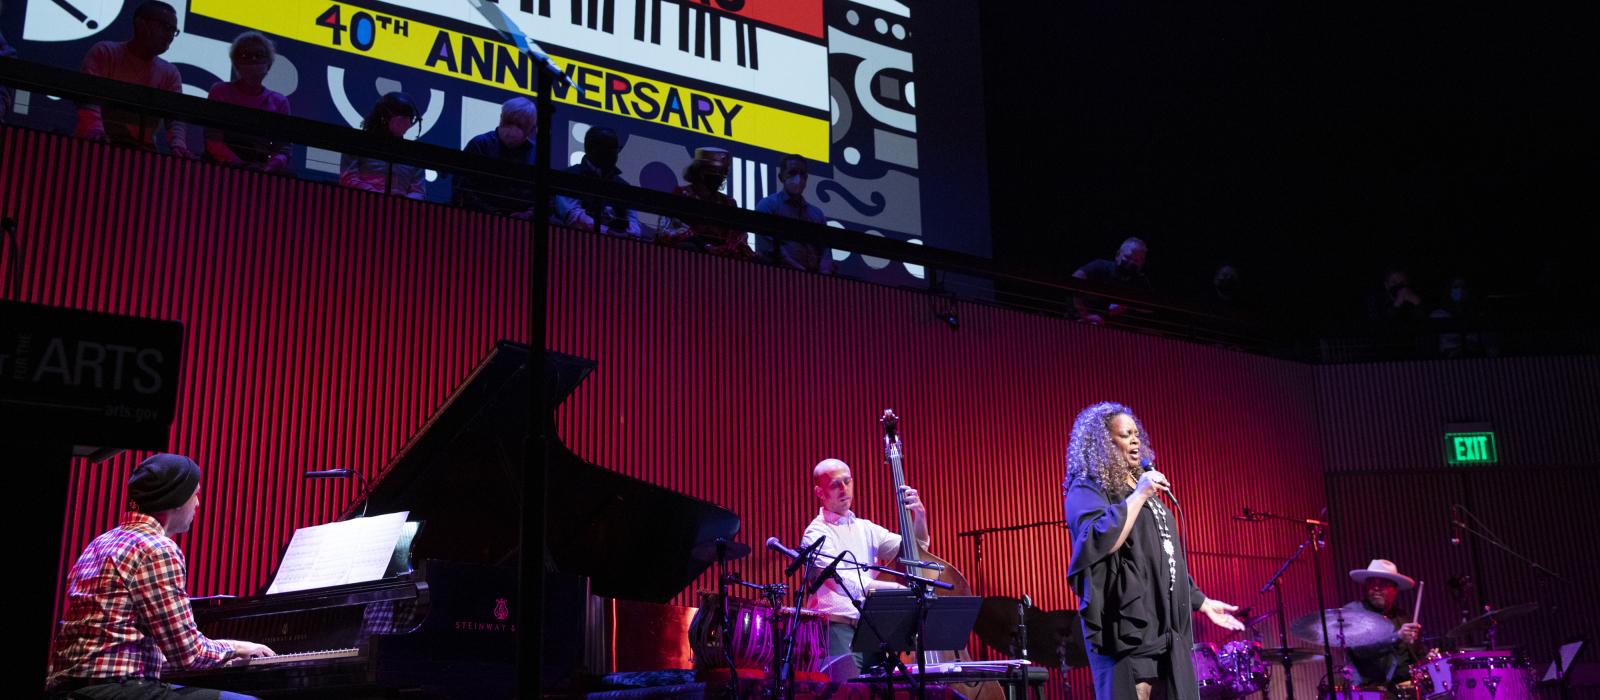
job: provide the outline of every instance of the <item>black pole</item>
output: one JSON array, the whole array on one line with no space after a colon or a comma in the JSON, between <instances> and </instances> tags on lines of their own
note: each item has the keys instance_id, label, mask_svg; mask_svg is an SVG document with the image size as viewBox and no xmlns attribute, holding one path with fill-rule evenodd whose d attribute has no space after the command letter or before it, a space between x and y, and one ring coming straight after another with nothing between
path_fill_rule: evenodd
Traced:
<instances>
[{"instance_id":1,"label":"black pole","mask_svg":"<svg viewBox=\"0 0 1600 700\"><path fill-rule=\"evenodd\" d=\"M1283 604L1283 598L1281 578L1304 551L1308 545L1314 545L1317 532L1313 529L1307 541L1300 544L1297 548L1282 564L1260 591L1264 593L1269 589L1276 589L1277 617L1280 628L1280 660L1284 668L1285 683L1288 700L1294 700L1294 691L1291 677L1292 665L1291 655L1289 651L1287 636L1286 610Z\"/></svg>"},{"instance_id":2,"label":"black pole","mask_svg":"<svg viewBox=\"0 0 1600 700\"><path fill-rule=\"evenodd\" d=\"M1283 667L1283 674L1287 700L1295 700L1295 694L1292 676L1292 660L1287 637L1287 626L1281 582L1274 581L1273 587L1276 593L1276 600L1278 609L1277 616L1280 627L1280 660Z\"/></svg>"},{"instance_id":3,"label":"black pole","mask_svg":"<svg viewBox=\"0 0 1600 700\"><path fill-rule=\"evenodd\" d=\"M546 70L534 70L538 77L536 103L539 116L535 139L534 213L529 258L529 371L532 376L520 513L519 599L517 665L518 698L540 698L542 686L545 534L548 451L548 437L545 433L546 419L551 413L545 403L548 396L545 348L550 202L548 179L543 173L548 169L551 155L551 123L554 117L551 76Z\"/></svg>"},{"instance_id":4,"label":"black pole","mask_svg":"<svg viewBox=\"0 0 1600 700\"><path fill-rule=\"evenodd\" d=\"M1323 546L1319 540L1321 532L1321 524L1308 524L1312 551L1313 571L1316 581L1316 587L1319 610L1321 616L1325 671L1330 691L1330 697L1336 697L1340 689L1334 674L1333 657L1328 633L1327 616L1327 606L1325 598L1324 583L1321 576L1320 559L1319 554Z\"/></svg>"}]
</instances>

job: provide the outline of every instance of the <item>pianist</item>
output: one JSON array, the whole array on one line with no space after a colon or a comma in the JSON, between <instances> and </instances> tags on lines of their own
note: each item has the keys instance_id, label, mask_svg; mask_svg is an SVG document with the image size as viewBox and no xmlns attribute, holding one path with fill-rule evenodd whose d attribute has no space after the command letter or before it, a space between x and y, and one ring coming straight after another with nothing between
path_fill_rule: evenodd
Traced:
<instances>
[{"instance_id":1,"label":"pianist","mask_svg":"<svg viewBox=\"0 0 1600 700\"><path fill-rule=\"evenodd\" d=\"M158 453L138 464L128 482L130 508L119 526L97 537L85 549L71 569L63 621L57 632L46 687L48 698L138 698L142 700L177 698L239 698L245 696L195 688L181 688L159 682L164 665L188 670L217 667L236 657L270 656L275 652L263 645L239 641L209 639L198 631L185 590L186 566L182 552L170 538L189 530L199 504L200 467L185 456Z\"/></svg>"}]
</instances>

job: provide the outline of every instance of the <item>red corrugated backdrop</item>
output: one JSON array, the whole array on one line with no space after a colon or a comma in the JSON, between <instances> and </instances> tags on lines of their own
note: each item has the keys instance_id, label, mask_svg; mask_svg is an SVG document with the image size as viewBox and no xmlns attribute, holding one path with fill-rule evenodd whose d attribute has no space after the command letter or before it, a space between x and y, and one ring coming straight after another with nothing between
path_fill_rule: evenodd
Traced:
<instances>
[{"instance_id":1,"label":"red corrugated backdrop","mask_svg":"<svg viewBox=\"0 0 1600 700\"><path fill-rule=\"evenodd\" d=\"M1303 537L1294 527L1231 521L1240 506L1311 517L1325 504L1314 372L1309 366L982 306L962 305L959 332L934 319L923 294L706 257L567 231L553 238L549 345L596 361L600 367L558 415L562 439L595 463L726 506L744 517L742 541L795 540L816 509L807 479L812 463L832 455L855 465L861 516L892 523L875 417L890 406L903 417L909 479L930 503L935 552L972 572L974 550L958 531L1060 517L1059 488L1067 430L1076 411L1094 400L1117 399L1138 409L1187 509L1187 539L1200 583L1212 596L1265 611L1272 601L1254 591ZM28 248L25 300L181 321L187 328L182 395L171 444L206 467L199 522L180 542L189 555L192 594L249 594L270 574L278 548L297 527L326 522L355 496L352 483L302 481L301 470L346 467L375 473L499 337L526 341L527 237L523 224L426 204L80 143L54 136L0 128L0 205L20 221ZM978 593L1031 596L1045 610L1074 606L1063 579L1068 552L1066 531L1049 528L987 537ZM103 465L75 464L62 544L62 563L116 520L128 471L140 455L124 455ZM1301 563L1287 577L1291 613L1314 610L1309 566ZM761 551L742 565L750 579L776 579L781 564ZM1301 667L1296 685L1307 698L1321 668ZM1071 675L1080 698L1089 681L1081 670Z\"/></svg>"}]
</instances>

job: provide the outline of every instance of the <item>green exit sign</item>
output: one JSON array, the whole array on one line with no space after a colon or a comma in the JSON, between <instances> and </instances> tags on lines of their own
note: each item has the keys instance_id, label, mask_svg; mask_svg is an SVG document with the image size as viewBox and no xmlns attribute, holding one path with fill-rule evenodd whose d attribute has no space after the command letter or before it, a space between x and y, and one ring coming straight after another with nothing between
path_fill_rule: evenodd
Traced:
<instances>
[{"instance_id":1,"label":"green exit sign","mask_svg":"<svg viewBox=\"0 0 1600 700\"><path fill-rule=\"evenodd\" d=\"M1454 465L1477 464L1493 464L1499 462L1494 432L1449 432L1445 434L1447 463Z\"/></svg>"}]
</instances>

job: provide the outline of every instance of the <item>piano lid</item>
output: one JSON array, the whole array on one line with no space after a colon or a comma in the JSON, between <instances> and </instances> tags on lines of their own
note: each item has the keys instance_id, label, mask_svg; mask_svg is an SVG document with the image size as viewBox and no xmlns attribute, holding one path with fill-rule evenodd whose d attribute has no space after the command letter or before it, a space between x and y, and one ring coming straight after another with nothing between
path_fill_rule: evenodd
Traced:
<instances>
[{"instance_id":1,"label":"piano lid","mask_svg":"<svg viewBox=\"0 0 1600 700\"><path fill-rule=\"evenodd\" d=\"M372 483L368 495L370 514L409 510L411 519L426 522L414 545L414 558L505 565L518 553L518 502L531 390L527 346L501 340ZM720 537L732 539L740 527L739 516L719 506L590 464L567 449L554 437L550 448L547 552L560 572L589 576L594 594L654 602L669 601L708 567L688 555L694 545ZM596 366L591 360L546 350L544 368L548 377L550 415L544 417L548 435L555 436L553 411ZM362 507L359 501L350 507L347 516Z\"/></svg>"}]
</instances>

